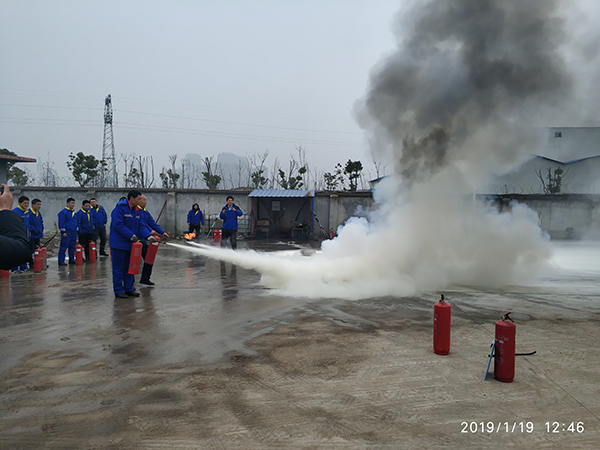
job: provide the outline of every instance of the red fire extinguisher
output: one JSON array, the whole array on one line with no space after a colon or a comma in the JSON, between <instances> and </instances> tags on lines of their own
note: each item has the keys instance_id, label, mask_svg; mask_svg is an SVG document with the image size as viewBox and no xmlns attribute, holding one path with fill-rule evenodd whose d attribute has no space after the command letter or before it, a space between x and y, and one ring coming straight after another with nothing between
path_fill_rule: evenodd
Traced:
<instances>
[{"instance_id":1,"label":"red fire extinguisher","mask_svg":"<svg viewBox=\"0 0 600 450\"><path fill-rule=\"evenodd\" d=\"M34 251L34 266L33 268L35 273L39 273L42 272L43 261L43 257L42 253L39 248Z\"/></svg>"},{"instance_id":2,"label":"red fire extinguisher","mask_svg":"<svg viewBox=\"0 0 600 450\"><path fill-rule=\"evenodd\" d=\"M516 335L516 325L509 316L510 312L503 316L503 319L496 322L495 327L495 345L494 368L494 375L497 380L503 382L512 382L514 378L515 368L515 355L516 345L515 341Z\"/></svg>"},{"instance_id":3,"label":"red fire extinguisher","mask_svg":"<svg viewBox=\"0 0 600 450\"><path fill-rule=\"evenodd\" d=\"M9 278L10 274L10 271L8 270L0 270L0 278Z\"/></svg>"},{"instance_id":4,"label":"red fire extinguisher","mask_svg":"<svg viewBox=\"0 0 600 450\"><path fill-rule=\"evenodd\" d=\"M132 244L128 274L135 275L139 274L139 270L140 268L142 251L143 247L142 243L138 241Z\"/></svg>"},{"instance_id":5,"label":"red fire extinguisher","mask_svg":"<svg viewBox=\"0 0 600 450\"><path fill-rule=\"evenodd\" d=\"M160 238L157 236L155 236L156 241L150 242L149 241L149 246L144 261L146 264L153 265L154 263L157 252L160 242Z\"/></svg>"},{"instance_id":6,"label":"red fire extinguisher","mask_svg":"<svg viewBox=\"0 0 600 450\"><path fill-rule=\"evenodd\" d=\"M45 270L47 269L47 248L45 247L41 247L40 250L43 260L42 269Z\"/></svg>"},{"instance_id":7,"label":"red fire extinguisher","mask_svg":"<svg viewBox=\"0 0 600 450\"><path fill-rule=\"evenodd\" d=\"M215 244L216 243L220 243L221 241L222 235L222 231L220 230L214 230L213 235Z\"/></svg>"},{"instance_id":8,"label":"red fire extinguisher","mask_svg":"<svg viewBox=\"0 0 600 450\"><path fill-rule=\"evenodd\" d=\"M83 265L83 247L79 244L78 243L75 247L75 261L76 265Z\"/></svg>"},{"instance_id":9,"label":"red fire extinguisher","mask_svg":"<svg viewBox=\"0 0 600 450\"><path fill-rule=\"evenodd\" d=\"M450 348L451 313L451 305L445 302L444 295L442 294L439 302L434 305L434 318L433 343L434 353L441 355L448 355Z\"/></svg>"},{"instance_id":10,"label":"red fire extinguisher","mask_svg":"<svg viewBox=\"0 0 600 450\"><path fill-rule=\"evenodd\" d=\"M96 262L97 255L96 254L96 244L94 241L90 241L89 244L89 250L90 262Z\"/></svg>"}]
</instances>

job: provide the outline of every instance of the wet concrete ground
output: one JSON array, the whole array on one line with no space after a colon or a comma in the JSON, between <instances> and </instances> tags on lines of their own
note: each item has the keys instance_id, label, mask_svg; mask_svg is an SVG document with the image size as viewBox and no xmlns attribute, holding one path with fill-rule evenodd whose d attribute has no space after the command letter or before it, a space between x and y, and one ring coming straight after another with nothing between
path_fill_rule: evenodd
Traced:
<instances>
[{"instance_id":1,"label":"wet concrete ground","mask_svg":"<svg viewBox=\"0 0 600 450\"><path fill-rule=\"evenodd\" d=\"M109 258L81 267L57 267L55 258L43 274L24 273L0 280L0 449L302 449L437 448L598 448L600 437L600 353L596 350L599 340L600 245L596 243L557 244L565 268L528 286L493 291L455 287L444 292L453 309L451 354L444 357L432 352L432 311L440 293L433 292L412 298L379 298L352 302L336 299L312 300L275 296L259 285L257 273L165 246L160 249L153 276L156 287L139 287L141 298L114 299ZM535 355L518 357L514 383L500 383L491 376L483 380L495 323L508 309L517 312L517 352L537 351ZM268 249L285 249L285 245L268 245Z\"/></svg>"}]
</instances>

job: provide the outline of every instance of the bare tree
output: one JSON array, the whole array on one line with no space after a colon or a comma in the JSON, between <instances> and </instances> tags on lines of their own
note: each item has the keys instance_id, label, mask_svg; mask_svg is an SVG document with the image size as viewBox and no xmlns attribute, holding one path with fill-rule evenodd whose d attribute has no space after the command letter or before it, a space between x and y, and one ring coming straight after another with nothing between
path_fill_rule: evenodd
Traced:
<instances>
[{"instance_id":1,"label":"bare tree","mask_svg":"<svg viewBox=\"0 0 600 450\"><path fill-rule=\"evenodd\" d=\"M306 149L301 145L296 146L297 158L298 156L297 164L301 170L303 167L305 171L301 171L301 175L303 184L307 189L310 181L310 168L307 159L306 153Z\"/></svg>"},{"instance_id":2,"label":"bare tree","mask_svg":"<svg viewBox=\"0 0 600 450\"><path fill-rule=\"evenodd\" d=\"M280 168L280 163L278 159L279 158L275 158L272 168L271 173L271 175L269 179L269 188L271 189L275 189L278 184L278 176Z\"/></svg>"},{"instance_id":3,"label":"bare tree","mask_svg":"<svg viewBox=\"0 0 600 450\"><path fill-rule=\"evenodd\" d=\"M125 187L129 187L135 184L138 178L136 172L132 173L132 165L131 161L135 158L135 153L129 153L121 152L120 157L124 164L124 173L123 178L125 185Z\"/></svg>"},{"instance_id":4,"label":"bare tree","mask_svg":"<svg viewBox=\"0 0 600 450\"><path fill-rule=\"evenodd\" d=\"M142 188L149 188L153 186L155 179L154 167L153 156L147 156L143 157L139 155L136 160L137 162L138 170L140 174L140 183Z\"/></svg>"},{"instance_id":5,"label":"bare tree","mask_svg":"<svg viewBox=\"0 0 600 450\"><path fill-rule=\"evenodd\" d=\"M278 170L278 177L277 181L280 187L284 189L292 189L290 190L301 189L304 185L304 177L307 171L306 166L300 164L299 160L296 160L294 156L290 154L290 159L288 165L288 171L284 172L280 167ZM301 150L301 147L298 147L299 158L303 157Z\"/></svg>"},{"instance_id":6,"label":"bare tree","mask_svg":"<svg viewBox=\"0 0 600 450\"><path fill-rule=\"evenodd\" d=\"M237 159L236 168L237 182L235 187L246 187L250 185L249 171L248 169L249 165L247 157L242 157L238 156Z\"/></svg>"},{"instance_id":7,"label":"bare tree","mask_svg":"<svg viewBox=\"0 0 600 450\"><path fill-rule=\"evenodd\" d=\"M376 179L378 179L385 175L385 170L387 166L383 164L381 158L373 158L373 164L375 168L375 171Z\"/></svg>"},{"instance_id":8,"label":"bare tree","mask_svg":"<svg viewBox=\"0 0 600 450\"><path fill-rule=\"evenodd\" d=\"M46 162L38 162L38 178L40 186L52 187L56 187L60 186L60 179L57 173L53 168L55 163L50 160L50 156L48 151L47 158L48 158Z\"/></svg>"},{"instance_id":9,"label":"bare tree","mask_svg":"<svg viewBox=\"0 0 600 450\"><path fill-rule=\"evenodd\" d=\"M263 188L267 185L268 181L267 177L265 176L266 168L265 162L269 154L269 150L265 150L262 154L255 152L248 157L249 163L250 181L250 185L255 188Z\"/></svg>"}]
</instances>

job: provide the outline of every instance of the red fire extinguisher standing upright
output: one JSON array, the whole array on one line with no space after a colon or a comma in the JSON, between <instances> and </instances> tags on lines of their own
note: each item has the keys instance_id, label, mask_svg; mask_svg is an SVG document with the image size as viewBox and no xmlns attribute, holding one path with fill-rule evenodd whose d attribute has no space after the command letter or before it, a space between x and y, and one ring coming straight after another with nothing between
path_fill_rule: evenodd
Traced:
<instances>
[{"instance_id":1,"label":"red fire extinguisher standing upright","mask_svg":"<svg viewBox=\"0 0 600 450\"><path fill-rule=\"evenodd\" d=\"M143 246L141 242L137 241L132 244L128 274L135 275L139 274Z\"/></svg>"},{"instance_id":2,"label":"red fire extinguisher standing upright","mask_svg":"<svg viewBox=\"0 0 600 450\"><path fill-rule=\"evenodd\" d=\"M92 240L90 240L89 243L89 253L90 257L89 261L93 263L94 261L95 263L97 258L96 251L96 242Z\"/></svg>"},{"instance_id":3,"label":"red fire extinguisher standing upright","mask_svg":"<svg viewBox=\"0 0 600 450\"><path fill-rule=\"evenodd\" d=\"M75 264L78 265L83 265L83 247L79 244L78 243L75 247Z\"/></svg>"},{"instance_id":4,"label":"red fire extinguisher standing upright","mask_svg":"<svg viewBox=\"0 0 600 450\"><path fill-rule=\"evenodd\" d=\"M38 273L42 272L43 264L43 255L40 249L35 249L34 254L34 273Z\"/></svg>"},{"instance_id":5,"label":"red fire extinguisher standing upright","mask_svg":"<svg viewBox=\"0 0 600 450\"><path fill-rule=\"evenodd\" d=\"M494 375L497 380L503 382L513 382L515 371L515 357L516 345L515 341L516 335L516 325L509 316L511 311L503 316L503 319L496 322L495 327L495 344L494 367Z\"/></svg>"},{"instance_id":6,"label":"red fire extinguisher standing upright","mask_svg":"<svg viewBox=\"0 0 600 450\"><path fill-rule=\"evenodd\" d=\"M451 317L451 305L445 302L444 295L442 294L439 302L434 305L434 318L433 343L434 353L441 355L448 355L450 348L450 339Z\"/></svg>"},{"instance_id":7,"label":"red fire extinguisher standing upright","mask_svg":"<svg viewBox=\"0 0 600 450\"><path fill-rule=\"evenodd\" d=\"M40 249L43 259L42 269L45 270L47 269L47 248L45 247L41 247Z\"/></svg>"}]
</instances>

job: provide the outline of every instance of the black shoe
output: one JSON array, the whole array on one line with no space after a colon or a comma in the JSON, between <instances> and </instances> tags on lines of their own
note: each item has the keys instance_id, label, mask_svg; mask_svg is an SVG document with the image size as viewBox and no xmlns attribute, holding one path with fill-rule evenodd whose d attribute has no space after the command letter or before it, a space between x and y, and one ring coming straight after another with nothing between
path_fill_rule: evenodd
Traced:
<instances>
[{"instance_id":1,"label":"black shoe","mask_svg":"<svg viewBox=\"0 0 600 450\"><path fill-rule=\"evenodd\" d=\"M125 294L130 297L139 297L140 295L140 293L135 291L131 291L127 292L126 290Z\"/></svg>"},{"instance_id":2,"label":"black shoe","mask_svg":"<svg viewBox=\"0 0 600 450\"><path fill-rule=\"evenodd\" d=\"M58 266L66 266L69 264L65 263L58 263Z\"/></svg>"},{"instance_id":3,"label":"black shoe","mask_svg":"<svg viewBox=\"0 0 600 450\"><path fill-rule=\"evenodd\" d=\"M117 294L116 293L115 298L120 298L122 299L127 298L130 296L126 294L128 293L119 293L121 294Z\"/></svg>"},{"instance_id":4,"label":"black shoe","mask_svg":"<svg viewBox=\"0 0 600 450\"><path fill-rule=\"evenodd\" d=\"M149 280L140 280L139 282L140 284L144 284L150 286L154 286L155 284L155 283Z\"/></svg>"},{"instance_id":5,"label":"black shoe","mask_svg":"<svg viewBox=\"0 0 600 450\"><path fill-rule=\"evenodd\" d=\"M107 253L100 253L100 256L106 257L109 256Z\"/></svg>"},{"instance_id":6,"label":"black shoe","mask_svg":"<svg viewBox=\"0 0 600 450\"><path fill-rule=\"evenodd\" d=\"M70 265L74 265L77 263L75 261L71 261L69 260L68 264Z\"/></svg>"}]
</instances>

